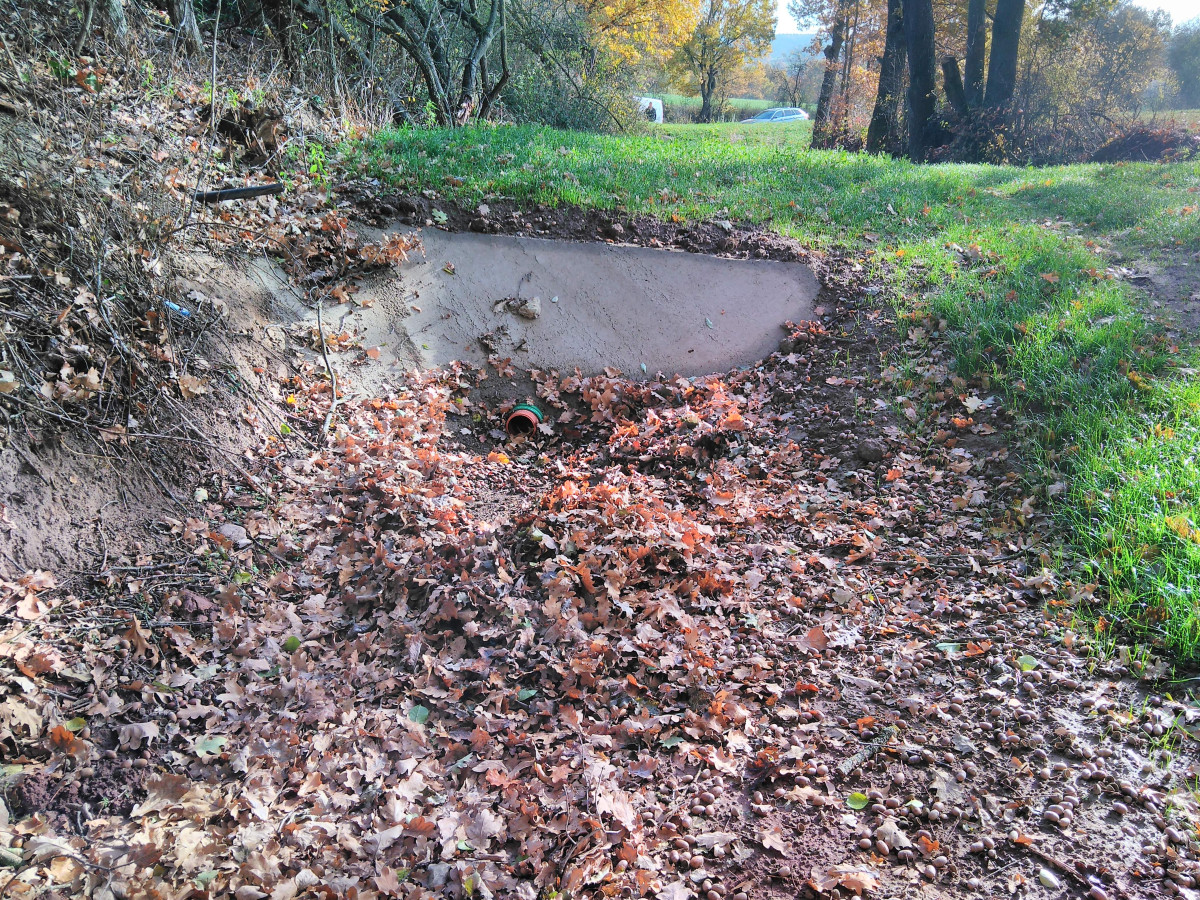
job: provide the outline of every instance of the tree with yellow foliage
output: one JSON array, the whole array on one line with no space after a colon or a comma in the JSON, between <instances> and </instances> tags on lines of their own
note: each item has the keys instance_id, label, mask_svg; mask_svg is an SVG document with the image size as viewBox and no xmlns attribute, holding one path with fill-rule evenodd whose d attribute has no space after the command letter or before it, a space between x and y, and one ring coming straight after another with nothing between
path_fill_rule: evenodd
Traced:
<instances>
[{"instance_id":1,"label":"tree with yellow foliage","mask_svg":"<svg viewBox=\"0 0 1200 900\"><path fill-rule=\"evenodd\" d=\"M699 0L583 0L578 4L585 16L598 49L610 53L624 64L632 66L647 63L661 63L672 55L694 31L699 17Z\"/></svg>"},{"instance_id":2,"label":"tree with yellow foliage","mask_svg":"<svg viewBox=\"0 0 1200 900\"><path fill-rule=\"evenodd\" d=\"M774 37L776 22L775 14L776 4L771 0L701 0L698 20L691 34L679 49L674 58L675 67L697 83L702 103L698 119L703 122L711 121L714 113L713 100L730 75L747 63L765 56Z\"/></svg>"}]
</instances>

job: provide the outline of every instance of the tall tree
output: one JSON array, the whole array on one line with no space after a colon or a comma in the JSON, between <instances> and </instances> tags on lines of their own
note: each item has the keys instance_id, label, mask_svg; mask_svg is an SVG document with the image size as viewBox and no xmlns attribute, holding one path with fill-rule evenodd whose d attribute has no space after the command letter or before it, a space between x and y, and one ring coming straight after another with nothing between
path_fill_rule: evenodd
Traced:
<instances>
[{"instance_id":1,"label":"tall tree","mask_svg":"<svg viewBox=\"0 0 1200 900\"><path fill-rule=\"evenodd\" d=\"M845 33L848 26L849 0L839 0L829 32L829 42L823 50L825 59L823 76L813 123L812 146L817 147L827 146L830 137L833 99L837 77L840 69L839 62L844 43Z\"/></svg>"},{"instance_id":2,"label":"tall tree","mask_svg":"<svg viewBox=\"0 0 1200 900\"><path fill-rule=\"evenodd\" d=\"M996 10L993 22L991 55L988 71L985 102L988 107L996 109L1007 107L1013 98L1016 86L1020 39L1026 0L997 0Z\"/></svg>"},{"instance_id":3,"label":"tall tree","mask_svg":"<svg viewBox=\"0 0 1200 900\"><path fill-rule=\"evenodd\" d=\"M722 86L732 73L748 61L764 56L768 51L775 32L775 3L770 0L702 0L698 22L691 36L682 45L676 56L676 65L697 81L702 102L698 120L704 122L711 121L715 111L713 102Z\"/></svg>"},{"instance_id":4,"label":"tall tree","mask_svg":"<svg viewBox=\"0 0 1200 900\"><path fill-rule=\"evenodd\" d=\"M908 103L908 149L910 158L918 162L925 161L929 146L929 133L936 105L936 87L935 30L932 5L932 0L906 0L903 17L908 59L909 84L907 93Z\"/></svg>"},{"instance_id":5,"label":"tall tree","mask_svg":"<svg viewBox=\"0 0 1200 900\"><path fill-rule=\"evenodd\" d=\"M86 42L90 38L97 5L102 4L103 8L102 13L111 35L118 47L127 48L130 42L130 33L124 7L123 0L83 0L81 12L82 25L74 45L74 52L77 54L81 52Z\"/></svg>"},{"instance_id":6,"label":"tall tree","mask_svg":"<svg viewBox=\"0 0 1200 900\"><path fill-rule=\"evenodd\" d=\"M977 108L984 100L984 77L987 33L986 12L986 0L969 0L967 15L967 33L965 63L965 95L968 106Z\"/></svg>"},{"instance_id":7,"label":"tall tree","mask_svg":"<svg viewBox=\"0 0 1200 900\"><path fill-rule=\"evenodd\" d=\"M868 152L897 154L902 152L902 135L900 117L900 100L904 88L905 42L902 0L888 0L884 51L881 58L875 104L867 135L866 148Z\"/></svg>"}]
</instances>

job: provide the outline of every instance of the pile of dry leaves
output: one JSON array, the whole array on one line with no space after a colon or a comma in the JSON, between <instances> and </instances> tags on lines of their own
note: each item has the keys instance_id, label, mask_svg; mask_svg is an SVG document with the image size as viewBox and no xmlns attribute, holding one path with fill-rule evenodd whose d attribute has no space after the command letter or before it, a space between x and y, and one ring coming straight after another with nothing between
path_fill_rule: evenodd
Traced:
<instances>
[{"instance_id":1,"label":"pile of dry leaves","mask_svg":"<svg viewBox=\"0 0 1200 900\"><path fill-rule=\"evenodd\" d=\"M729 376L634 383L613 372L593 377L534 372L540 402L553 412L541 434L515 447L492 442L497 416L466 398L480 374L459 369L413 376L390 396L343 400L324 439L332 387L314 372L281 385L311 445L270 436L252 455L253 484L232 481L201 492L196 516L171 522L170 553L116 561L86 582L35 571L2 586L4 697L0 702L0 741L11 764L0 862L13 867L5 895L123 897L652 897L667 900L959 891L1121 897L1194 892L1197 877L1193 748L1198 708L1138 688L1134 659L1087 655L1071 628L1075 605L1090 602L1092 586L1061 582L1037 561L1040 520L993 432L1006 421L1002 403L953 380L930 350L894 405L859 340L834 337L816 322L794 328L788 353Z\"/></svg>"}]
</instances>

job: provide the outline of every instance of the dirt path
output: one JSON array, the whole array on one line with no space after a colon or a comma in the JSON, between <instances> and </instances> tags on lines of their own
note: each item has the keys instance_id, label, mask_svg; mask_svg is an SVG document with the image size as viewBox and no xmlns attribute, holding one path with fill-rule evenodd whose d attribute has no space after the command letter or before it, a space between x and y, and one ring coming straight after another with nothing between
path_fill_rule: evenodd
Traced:
<instances>
[{"instance_id":1,"label":"dirt path","mask_svg":"<svg viewBox=\"0 0 1200 900\"><path fill-rule=\"evenodd\" d=\"M494 413L470 406L470 371L417 376L386 398L344 401L330 441L318 433L330 400L327 382L300 376L285 385L315 451L269 439L252 455L266 491L230 483L177 529L169 554L111 561L107 584L157 612L98 624L96 605L47 584L6 585L10 600L51 609L5 634L5 651L27 675L24 695L6 700L7 739L27 748L23 776L8 789L10 844L45 862L14 873L21 892L101 890L252 897L607 896L781 898L815 894L1145 897L1195 892L1194 707L1145 690L1127 676L1138 661L1088 653L1072 619L1091 587L1061 582L1039 565L1045 524L1009 469L1001 401L954 382L929 346L903 401L890 404L899 375L878 369L878 339L894 329L831 269L821 303L831 328L807 322L792 335L793 349L743 373L670 382L542 378L539 401L556 412L552 436L513 448L493 444Z\"/></svg>"}]
</instances>

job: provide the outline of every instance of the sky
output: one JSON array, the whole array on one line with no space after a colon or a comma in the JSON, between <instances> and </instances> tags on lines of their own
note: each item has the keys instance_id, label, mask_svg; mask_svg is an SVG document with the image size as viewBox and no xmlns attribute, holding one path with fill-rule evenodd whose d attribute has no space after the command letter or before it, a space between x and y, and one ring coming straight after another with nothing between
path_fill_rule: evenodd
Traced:
<instances>
[{"instance_id":1,"label":"sky","mask_svg":"<svg viewBox=\"0 0 1200 900\"><path fill-rule=\"evenodd\" d=\"M1177 25L1200 15L1200 0L1138 0L1135 4L1149 10L1158 9L1164 10L1171 15L1173 23ZM783 34L799 33L801 31L786 10L787 0L778 0L778 13L779 19L776 33Z\"/></svg>"}]
</instances>

